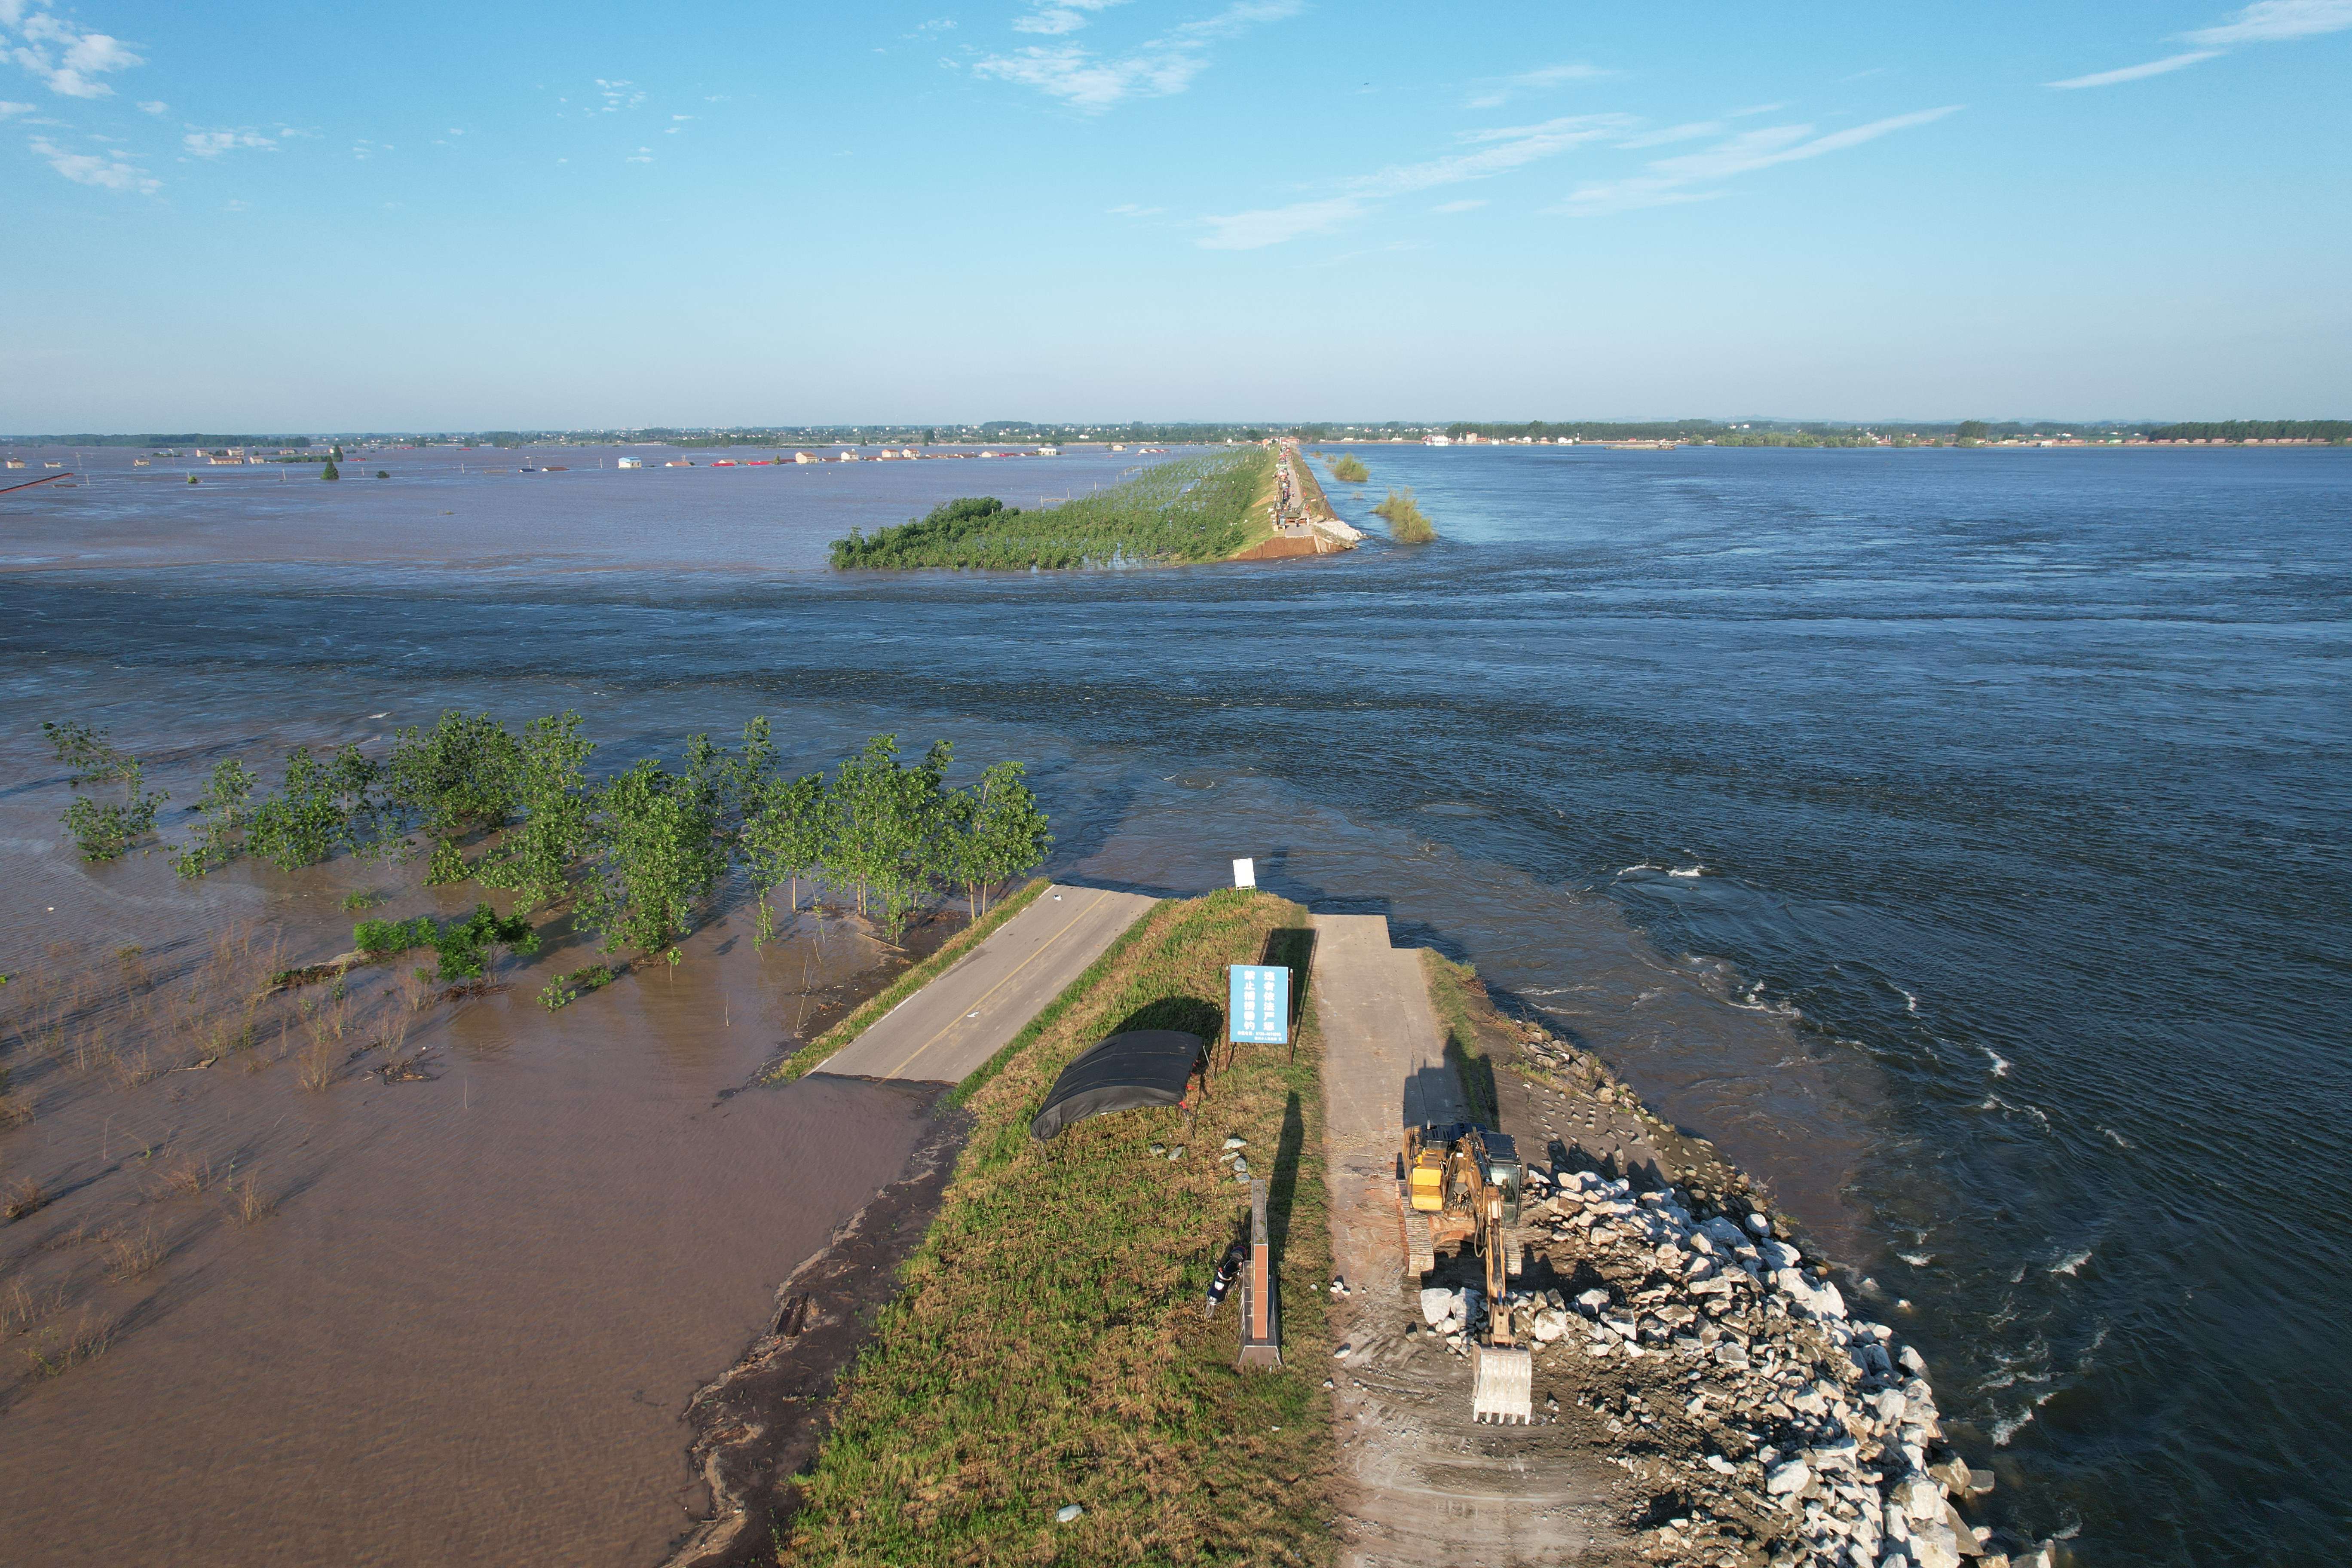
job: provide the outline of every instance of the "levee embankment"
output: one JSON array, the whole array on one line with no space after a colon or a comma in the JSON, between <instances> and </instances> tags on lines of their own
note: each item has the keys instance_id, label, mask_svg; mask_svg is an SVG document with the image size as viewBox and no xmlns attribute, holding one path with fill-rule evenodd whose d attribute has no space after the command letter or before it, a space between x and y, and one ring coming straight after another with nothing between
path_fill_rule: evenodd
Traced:
<instances>
[{"instance_id":1,"label":"levee embankment","mask_svg":"<svg viewBox=\"0 0 2352 1568\"><path fill-rule=\"evenodd\" d=\"M974 1124L929 1234L831 1406L830 1429L800 1492L784 1560L797 1563L948 1563L1320 1562L1328 1560L1328 1247L1318 1026L1310 1005L1297 1020L1296 1047L1244 1047L1220 1057L1195 1121L1175 1109L1103 1115L1038 1145L1027 1125L1063 1066L1095 1041L1127 1029L1171 1028L1218 1036L1229 963L1307 963L1306 911L1264 893L1231 891L1157 906L959 1092ZM1250 1180L1267 1182L1284 1339L1284 1366L1269 1373L1237 1369L1237 1310L1203 1311L1211 1275L1244 1225Z\"/></svg>"}]
</instances>

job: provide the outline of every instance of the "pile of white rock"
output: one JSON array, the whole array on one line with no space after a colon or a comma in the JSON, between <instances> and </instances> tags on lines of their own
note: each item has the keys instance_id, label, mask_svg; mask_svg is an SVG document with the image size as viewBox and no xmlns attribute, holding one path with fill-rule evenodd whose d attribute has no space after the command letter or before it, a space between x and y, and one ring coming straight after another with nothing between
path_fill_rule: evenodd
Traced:
<instances>
[{"instance_id":1,"label":"pile of white rock","mask_svg":"<svg viewBox=\"0 0 2352 1568\"><path fill-rule=\"evenodd\" d=\"M1555 1182L1531 1170L1521 1224L1553 1239L1555 1266L1587 1262L1608 1283L1566 1297L1558 1289L1511 1292L1503 1303L1517 1336L1553 1354L1579 1342L1586 1358L1662 1359L1650 1372L1684 1384L1681 1415L1704 1449L1684 1490L1782 1517L1780 1562L1857 1568L1958 1568L1964 1558L1979 1559L1979 1568L2048 1568L2047 1547L2012 1558L1988 1550L1988 1534L1966 1524L1952 1499L1990 1490L1992 1478L1944 1453L1934 1396L1916 1350L1897 1346L1888 1327L1852 1318L1837 1286L1773 1231L1763 1213L1695 1218L1678 1190L1643 1191L1592 1172L1561 1172ZM1476 1291L1423 1290L1423 1317L1459 1349L1478 1329ZM1669 1527L1657 1544L1676 1545Z\"/></svg>"}]
</instances>

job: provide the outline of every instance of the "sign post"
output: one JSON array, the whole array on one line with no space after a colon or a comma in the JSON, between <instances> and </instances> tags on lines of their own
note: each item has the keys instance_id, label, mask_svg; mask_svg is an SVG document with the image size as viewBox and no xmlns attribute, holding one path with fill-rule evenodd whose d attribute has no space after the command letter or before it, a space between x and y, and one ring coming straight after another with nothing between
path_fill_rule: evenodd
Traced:
<instances>
[{"instance_id":1,"label":"sign post","mask_svg":"<svg viewBox=\"0 0 2352 1568\"><path fill-rule=\"evenodd\" d=\"M1288 1026L1290 971L1285 965L1229 965L1228 1038L1234 1043L1287 1045L1290 1039Z\"/></svg>"}]
</instances>

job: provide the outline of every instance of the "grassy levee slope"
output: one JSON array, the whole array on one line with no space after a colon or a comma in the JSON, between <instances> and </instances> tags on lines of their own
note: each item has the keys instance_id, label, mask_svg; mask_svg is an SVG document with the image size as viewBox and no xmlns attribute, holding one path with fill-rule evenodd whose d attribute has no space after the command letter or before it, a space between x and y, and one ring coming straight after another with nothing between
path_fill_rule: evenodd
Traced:
<instances>
[{"instance_id":1,"label":"grassy levee slope","mask_svg":"<svg viewBox=\"0 0 2352 1568\"><path fill-rule=\"evenodd\" d=\"M1067 568L1124 561L1174 563L1220 561L1243 547L1251 524L1251 504L1264 487L1274 458L1264 448L1252 447L1164 462L1112 489L1043 510L1008 509L990 498L968 498L944 504L925 517L866 536L857 532L832 543L831 563L840 569L968 568L972 569Z\"/></svg>"},{"instance_id":2,"label":"grassy levee slope","mask_svg":"<svg viewBox=\"0 0 2352 1568\"><path fill-rule=\"evenodd\" d=\"M1266 893L1230 890L1156 908L997 1059L965 1100L976 1123L929 1235L856 1364L844 1375L783 1559L796 1564L1328 1563L1332 1555L1327 1300L1329 1258L1318 1074L1321 1052L1311 1013L1298 1020L1297 1049L1244 1046L1213 1085L1189 1135L1174 1109L1115 1114L1083 1122L1041 1148L1026 1129L1061 1068L1087 1046L1122 1029L1169 1026L1217 1035L1230 962L1286 962L1303 970L1308 943L1304 911ZM1273 1373L1237 1371L1238 1292L1206 1319L1203 1294L1218 1258L1246 1232L1247 1192L1215 1158L1228 1134L1244 1137L1253 1173L1267 1179L1281 1284L1285 1367ZM1181 1162L1151 1155L1151 1142L1188 1146ZM1086 1511L1065 1526L1054 1515L1074 1501Z\"/></svg>"}]
</instances>

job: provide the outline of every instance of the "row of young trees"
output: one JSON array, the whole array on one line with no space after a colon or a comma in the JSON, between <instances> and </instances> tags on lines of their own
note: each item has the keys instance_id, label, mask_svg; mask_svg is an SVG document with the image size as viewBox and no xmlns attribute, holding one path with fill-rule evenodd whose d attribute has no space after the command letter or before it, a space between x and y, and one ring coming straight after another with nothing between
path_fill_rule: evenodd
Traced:
<instances>
[{"instance_id":1,"label":"row of young trees","mask_svg":"<svg viewBox=\"0 0 2352 1568\"><path fill-rule=\"evenodd\" d=\"M289 871L345 854L397 862L422 854L428 885L475 884L512 893L517 915L567 903L607 949L666 950L692 929L698 911L736 867L749 875L761 943L774 934L778 891L791 911L828 890L895 936L916 909L953 888L976 919L994 889L1041 863L1053 839L1019 762L1001 761L961 787L948 784L953 751L943 740L910 763L891 734L877 735L827 774L787 775L766 718L752 719L733 748L694 735L677 767L648 756L599 783L588 777L594 747L573 711L533 719L518 732L491 716L450 710L429 728L404 728L382 761L352 745L325 757L295 747L275 793L236 758L216 764L198 802L191 837L170 856L178 874L194 879L244 856ZM87 859L114 859L152 831L163 795L142 791L140 764L84 724L44 726L78 791L65 819ZM89 786L120 782L129 803L93 799Z\"/></svg>"}]
</instances>

